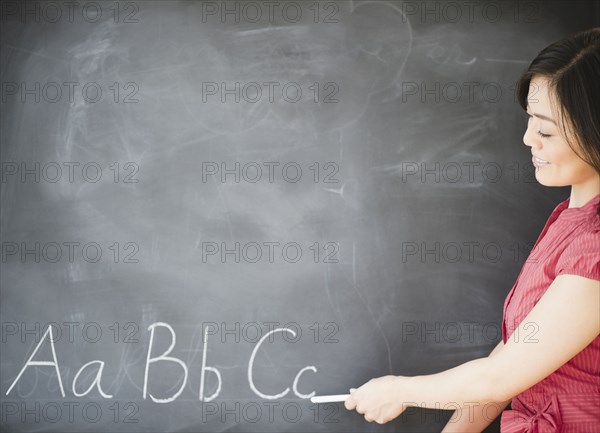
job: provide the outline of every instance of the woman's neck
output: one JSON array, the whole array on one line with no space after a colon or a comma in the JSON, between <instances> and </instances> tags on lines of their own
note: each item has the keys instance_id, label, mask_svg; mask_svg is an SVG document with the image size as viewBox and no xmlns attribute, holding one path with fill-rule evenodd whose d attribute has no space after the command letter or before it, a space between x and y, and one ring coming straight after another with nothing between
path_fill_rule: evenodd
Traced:
<instances>
[{"instance_id":1,"label":"woman's neck","mask_svg":"<svg viewBox=\"0 0 600 433\"><path fill-rule=\"evenodd\" d=\"M595 178L591 179L587 182L583 184L572 185L569 203L569 208L577 208L583 206L599 194L600 194L600 175Z\"/></svg>"}]
</instances>

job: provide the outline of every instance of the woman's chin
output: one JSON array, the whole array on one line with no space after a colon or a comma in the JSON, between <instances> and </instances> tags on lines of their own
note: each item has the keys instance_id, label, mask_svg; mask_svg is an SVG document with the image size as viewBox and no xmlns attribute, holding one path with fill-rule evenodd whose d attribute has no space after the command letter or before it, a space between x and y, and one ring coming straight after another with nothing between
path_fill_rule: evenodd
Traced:
<instances>
[{"instance_id":1,"label":"woman's chin","mask_svg":"<svg viewBox=\"0 0 600 433\"><path fill-rule=\"evenodd\" d=\"M550 187L553 186L564 186L561 182L557 182L557 180L553 177L546 174L543 170L537 169L536 168L535 174L536 180L542 185Z\"/></svg>"},{"instance_id":2,"label":"woman's chin","mask_svg":"<svg viewBox=\"0 0 600 433\"><path fill-rule=\"evenodd\" d=\"M569 186L573 184L556 179L555 177L549 176L536 172L536 179L538 183L544 186L551 187L560 187Z\"/></svg>"}]
</instances>

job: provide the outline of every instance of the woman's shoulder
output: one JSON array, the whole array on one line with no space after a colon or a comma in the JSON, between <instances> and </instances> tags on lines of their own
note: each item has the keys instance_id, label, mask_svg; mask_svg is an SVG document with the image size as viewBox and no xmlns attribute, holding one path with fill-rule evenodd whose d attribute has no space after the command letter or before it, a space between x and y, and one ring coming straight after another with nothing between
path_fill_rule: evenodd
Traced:
<instances>
[{"instance_id":1,"label":"woman's shoulder","mask_svg":"<svg viewBox=\"0 0 600 433\"><path fill-rule=\"evenodd\" d=\"M549 219L553 221L558 219L561 229L564 229L571 233L571 238L586 237L596 237L600 232L600 214L597 209L600 204L600 194L580 208L569 208L569 198L558 204L553 211ZM598 248L600 251L600 244Z\"/></svg>"},{"instance_id":2,"label":"woman's shoulder","mask_svg":"<svg viewBox=\"0 0 600 433\"><path fill-rule=\"evenodd\" d=\"M600 214L593 214L584 220L579 231L578 230L577 236L584 237L590 237L594 239L598 240L598 236L600 236ZM598 249L600 252L600 244L598 244Z\"/></svg>"},{"instance_id":3,"label":"woman's shoulder","mask_svg":"<svg viewBox=\"0 0 600 433\"><path fill-rule=\"evenodd\" d=\"M596 253L600 258L600 215L595 215L588 218L584 221L581 224L573 233L568 243L571 248L575 248L580 250L584 250Z\"/></svg>"},{"instance_id":4,"label":"woman's shoulder","mask_svg":"<svg viewBox=\"0 0 600 433\"><path fill-rule=\"evenodd\" d=\"M579 226L558 258L556 268L556 274L566 273L579 275L600 281L600 216L596 215Z\"/></svg>"}]
</instances>

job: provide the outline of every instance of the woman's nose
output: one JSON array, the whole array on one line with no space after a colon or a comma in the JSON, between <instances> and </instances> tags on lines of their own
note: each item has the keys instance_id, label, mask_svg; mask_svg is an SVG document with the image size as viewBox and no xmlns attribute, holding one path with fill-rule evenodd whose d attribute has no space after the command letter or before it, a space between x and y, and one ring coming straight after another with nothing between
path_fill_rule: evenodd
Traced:
<instances>
[{"instance_id":1,"label":"woman's nose","mask_svg":"<svg viewBox=\"0 0 600 433\"><path fill-rule=\"evenodd\" d=\"M530 123L525 132L523 137L523 141L526 146L535 147L539 147L541 143L539 139L538 140L530 121Z\"/></svg>"}]
</instances>

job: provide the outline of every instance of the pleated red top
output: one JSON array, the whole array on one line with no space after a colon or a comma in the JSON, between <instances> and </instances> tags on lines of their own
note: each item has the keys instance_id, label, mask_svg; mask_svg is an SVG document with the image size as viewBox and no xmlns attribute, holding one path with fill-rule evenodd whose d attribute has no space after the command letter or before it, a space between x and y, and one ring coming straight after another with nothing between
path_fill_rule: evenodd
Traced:
<instances>
[{"instance_id":1,"label":"pleated red top","mask_svg":"<svg viewBox=\"0 0 600 433\"><path fill-rule=\"evenodd\" d=\"M553 210L534 246L504 304L502 330L503 343L508 340L558 275L563 274L577 275L599 281L598 287L600 291L600 217L595 213L600 200L598 195L580 208L568 208L569 199L562 202ZM600 334L588 346L550 375L527 390L512 399L511 410L504 411L501 418L501 433L526 433L558 432L565 433L600 433ZM526 339L527 335L515 335L515 338Z\"/></svg>"}]
</instances>

